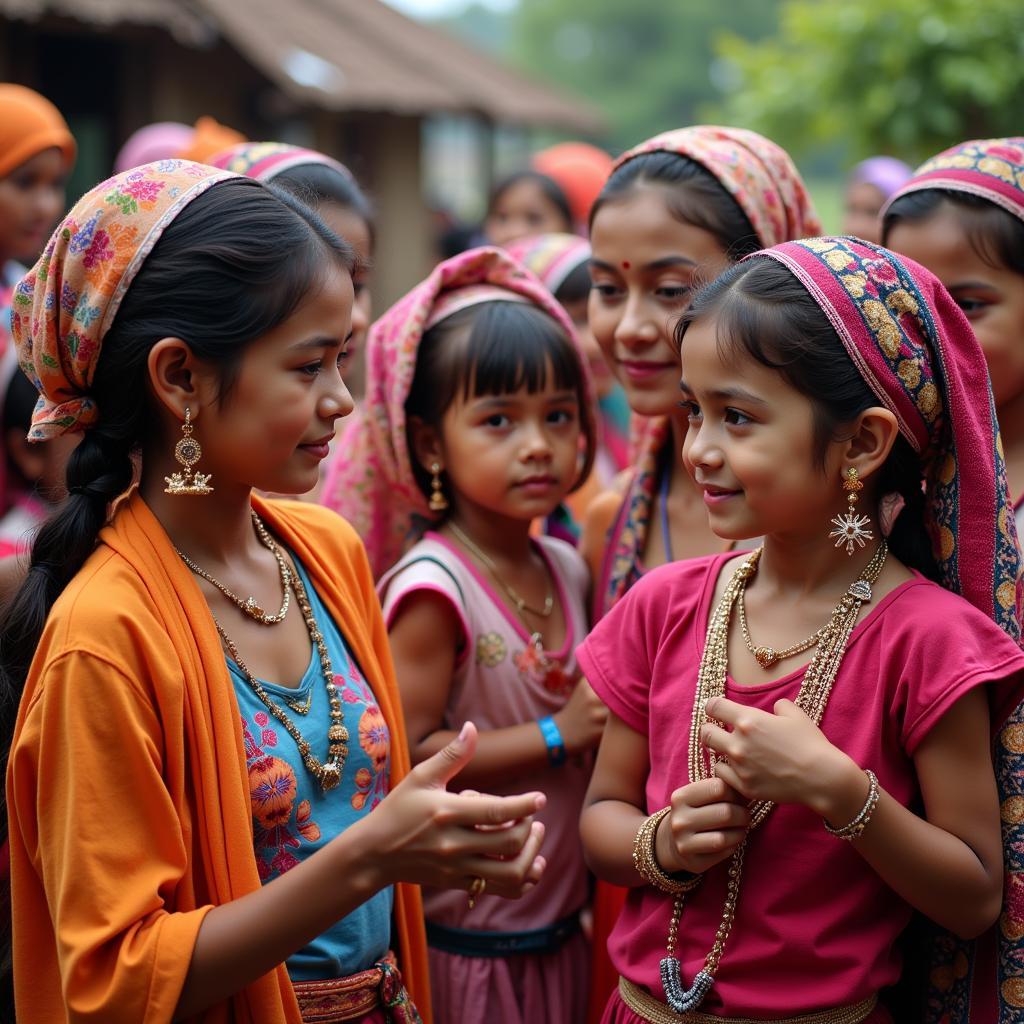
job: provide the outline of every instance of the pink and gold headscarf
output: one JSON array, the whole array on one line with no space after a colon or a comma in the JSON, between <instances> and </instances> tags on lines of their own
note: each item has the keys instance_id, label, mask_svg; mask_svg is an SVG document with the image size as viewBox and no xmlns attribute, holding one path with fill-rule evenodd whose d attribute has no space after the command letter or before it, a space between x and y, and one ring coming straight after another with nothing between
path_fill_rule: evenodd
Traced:
<instances>
[{"instance_id":1,"label":"pink and gold headscarf","mask_svg":"<svg viewBox=\"0 0 1024 1024\"><path fill-rule=\"evenodd\" d=\"M193 200L215 184L237 175L203 165L179 160L167 160L130 169L95 186L78 201L53 234L37 264L16 286L13 298L12 329L21 368L40 391L28 439L43 440L89 428L100 414L90 392L103 341L128 289L166 227Z\"/></svg>"},{"instance_id":2,"label":"pink and gold headscarf","mask_svg":"<svg viewBox=\"0 0 1024 1024\"><path fill-rule=\"evenodd\" d=\"M821 234L822 228L809 194L791 158L781 147L753 131L721 126L693 126L668 131L651 138L622 154L615 163L615 170L631 159L648 153L662 151L689 158L703 167L727 190L747 216L762 245L769 247L791 239Z\"/></svg>"},{"instance_id":3,"label":"pink and gold headscarf","mask_svg":"<svg viewBox=\"0 0 1024 1024\"><path fill-rule=\"evenodd\" d=\"M278 175L299 166L318 165L327 167L337 172L354 184L355 180L348 168L338 161L318 151L279 142L241 142L212 156L208 162L213 166L262 181L271 181Z\"/></svg>"},{"instance_id":4,"label":"pink and gold headscarf","mask_svg":"<svg viewBox=\"0 0 1024 1024\"><path fill-rule=\"evenodd\" d=\"M574 328L564 311L538 279L500 249L487 247L470 250L439 264L429 277L396 303L370 327L367 344L367 390L365 402L350 418L340 437L325 482L322 502L340 513L354 526L366 546L375 578L383 574L439 515L431 511L414 475L407 442L405 406L413 379L420 342L426 330L463 308L494 300L532 303L556 320L576 346ZM585 357L577 347L588 400L581 416L593 422L592 392Z\"/></svg>"},{"instance_id":5,"label":"pink and gold headscarf","mask_svg":"<svg viewBox=\"0 0 1024 1024\"><path fill-rule=\"evenodd\" d=\"M881 247L851 237L808 239L787 243L758 254L780 261L796 276L828 318L849 355L878 400L896 416L900 431L920 457L924 475L927 529L943 586L965 597L1020 643L1022 610L1022 563L985 359L968 321L940 282L928 270ZM1024 777L1024 709L1019 692L993 708L995 774L1000 794L1005 864L1005 901L999 926L973 944L941 931L930 937L927 1022L937 1024L988 1024L1019 1019L1024 1002L1024 820L1018 810Z\"/></svg>"},{"instance_id":6,"label":"pink and gold headscarf","mask_svg":"<svg viewBox=\"0 0 1024 1024\"><path fill-rule=\"evenodd\" d=\"M515 240L504 246L510 255L538 277L551 294L556 294L568 277L582 265L589 263L591 252L589 241L576 235L565 233L548 233Z\"/></svg>"},{"instance_id":7,"label":"pink and gold headscarf","mask_svg":"<svg viewBox=\"0 0 1024 1024\"><path fill-rule=\"evenodd\" d=\"M891 205L902 196L917 191L936 189L965 193L988 200L1018 218L1024 220L1024 136L966 141L929 159L915 171L913 177L891 196L882 211L883 217Z\"/></svg>"}]
</instances>

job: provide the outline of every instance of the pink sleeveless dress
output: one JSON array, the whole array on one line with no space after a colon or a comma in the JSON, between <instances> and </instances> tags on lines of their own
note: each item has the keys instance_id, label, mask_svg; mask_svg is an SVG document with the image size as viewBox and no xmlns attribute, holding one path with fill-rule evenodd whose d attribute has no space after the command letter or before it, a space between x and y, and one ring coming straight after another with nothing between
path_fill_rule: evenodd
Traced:
<instances>
[{"instance_id":1,"label":"pink sleeveless dress","mask_svg":"<svg viewBox=\"0 0 1024 1024\"><path fill-rule=\"evenodd\" d=\"M465 892L424 889L424 908L431 934L430 967L435 1018L438 1024L573 1024L584 1019L589 980L589 949L578 927L578 913L588 899L588 879L577 825L592 766L591 758L568 758L564 764L519 772L487 789L501 795L537 790L547 793L547 804L538 817L547 827L543 851L549 866L540 884L518 901L483 895L470 911ZM382 578L378 586L389 628L405 596L428 589L447 598L461 623L462 635L449 701L441 728L458 730L469 719L483 732L536 720L562 708L580 674L573 651L587 634L585 603L588 581L585 563L570 545L546 536L534 540L550 568L567 622L566 638L560 650L538 652L525 628L470 561L443 537L429 532ZM538 935L552 938L543 952L482 952L466 955L437 948L482 940L492 942L503 934L528 945Z\"/></svg>"}]
</instances>

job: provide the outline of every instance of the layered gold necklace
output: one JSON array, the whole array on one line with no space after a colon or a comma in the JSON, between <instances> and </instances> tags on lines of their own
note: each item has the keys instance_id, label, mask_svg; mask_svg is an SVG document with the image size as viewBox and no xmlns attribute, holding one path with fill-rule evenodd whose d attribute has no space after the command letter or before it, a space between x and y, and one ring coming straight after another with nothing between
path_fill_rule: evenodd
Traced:
<instances>
[{"instance_id":1,"label":"layered gold necklace","mask_svg":"<svg viewBox=\"0 0 1024 1024\"><path fill-rule=\"evenodd\" d=\"M750 804L751 822L746 835L734 852L729 863L727 890L721 919L712 947L689 989L684 988L676 951L678 931L686 895L700 884L700 875L674 896L667 942L667 955L660 962L660 976L668 1004L677 1015L696 1011L710 990L735 918L742 876L744 856L750 833L763 822L775 805L763 799ZM756 571L763 549L758 548L738 567L710 619L699 671L689 739L689 776L691 783L714 776L714 766L721 758L700 743L702 724L711 720L706 713L707 702L725 693L728 664L728 638L733 609ZM816 643L816 651L806 669L795 704L818 725L831 695L831 690L862 605L873 600L872 585L877 582L887 557L887 544L883 541L859 578L850 585L825 626L799 648L804 650ZM788 654L788 650L776 654L771 663Z\"/></svg>"},{"instance_id":2,"label":"layered gold necklace","mask_svg":"<svg viewBox=\"0 0 1024 1024\"><path fill-rule=\"evenodd\" d=\"M267 616L251 597L245 602L232 593L229 589L199 567L179 550L178 555L193 572L210 582L234 602L244 614L270 626L284 618L288 609L288 594L293 590L313 647L317 650L329 704L328 757L322 762L313 754L311 744L300 732L285 712L270 696L242 659L217 617L213 616L219 636L252 690L293 739L306 768L326 793L339 784L348 754L349 733L343 721L343 713L334 678L333 667L324 637L319 628L303 582L297 573L288 566L284 552L269 533L254 510L253 521L261 541L274 554L286 592L281 611L275 615ZM313 698L311 691L305 702L287 700L289 707L301 714L308 712Z\"/></svg>"}]
</instances>

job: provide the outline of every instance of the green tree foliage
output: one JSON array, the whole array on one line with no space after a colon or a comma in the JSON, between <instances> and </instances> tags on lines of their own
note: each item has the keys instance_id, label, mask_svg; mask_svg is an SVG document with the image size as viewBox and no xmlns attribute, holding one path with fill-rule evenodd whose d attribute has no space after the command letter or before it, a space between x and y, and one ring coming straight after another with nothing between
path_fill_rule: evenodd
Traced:
<instances>
[{"instance_id":1,"label":"green tree foliage","mask_svg":"<svg viewBox=\"0 0 1024 1024\"><path fill-rule=\"evenodd\" d=\"M759 39L776 29L777 0L728 0L722 4L695 0L524 0L510 14L509 57L523 70L586 97L605 111L609 125L608 145L622 149L660 131L696 122L701 106L723 95L720 73L726 65L715 62L713 51L716 35L730 29L738 38Z\"/></svg>"},{"instance_id":2,"label":"green tree foliage","mask_svg":"<svg viewBox=\"0 0 1024 1024\"><path fill-rule=\"evenodd\" d=\"M803 152L841 141L851 157L884 151L917 161L964 139L1024 133L1024 2L1020 0L857 0L853 2L790 0L782 5L777 35L754 43L735 34L722 34L717 50L738 82L735 92L713 112L720 117L762 131L792 151Z\"/></svg>"}]
</instances>

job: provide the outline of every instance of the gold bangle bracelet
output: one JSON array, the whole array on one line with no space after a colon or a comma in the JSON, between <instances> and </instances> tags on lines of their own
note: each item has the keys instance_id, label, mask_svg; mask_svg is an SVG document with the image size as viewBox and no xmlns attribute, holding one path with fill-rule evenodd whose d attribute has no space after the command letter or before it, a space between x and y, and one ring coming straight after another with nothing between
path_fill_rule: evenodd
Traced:
<instances>
[{"instance_id":1,"label":"gold bangle bracelet","mask_svg":"<svg viewBox=\"0 0 1024 1024\"><path fill-rule=\"evenodd\" d=\"M674 896L689 892L698 886L702 876L696 875L683 879L679 879L665 872L658 862L656 854L656 835L659 824L671 811L671 807L665 807L648 817L643 823L637 833L633 849L633 863L639 875L648 883L661 891Z\"/></svg>"},{"instance_id":2,"label":"gold bangle bracelet","mask_svg":"<svg viewBox=\"0 0 1024 1024\"><path fill-rule=\"evenodd\" d=\"M867 797L861 810L849 823L839 828L833 827L827 820L823 819L824 827L829 834L844 840L851 841L860 837L869 823L880 798L880 788L877 777L873 771L866 768L865 772L869 782L869 789Z\"/></svg>"}]
</instances>

